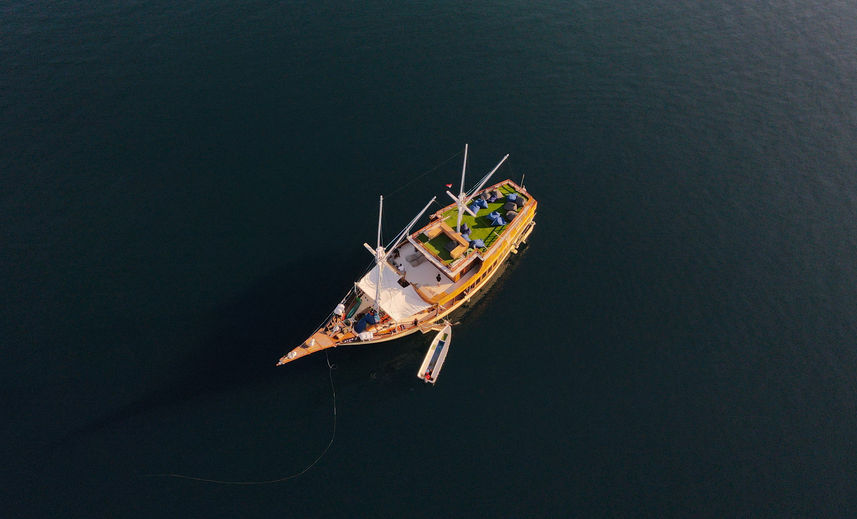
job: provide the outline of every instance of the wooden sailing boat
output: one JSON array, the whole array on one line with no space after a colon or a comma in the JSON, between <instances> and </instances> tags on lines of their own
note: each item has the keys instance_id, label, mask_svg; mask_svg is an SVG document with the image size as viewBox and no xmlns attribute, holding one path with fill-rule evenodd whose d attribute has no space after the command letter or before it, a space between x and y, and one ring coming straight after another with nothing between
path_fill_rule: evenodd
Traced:
<instances>
[{"instance_id":1,"label":"wooden sailing boat","mask_svg":"<svg viewBox=\"0 0 857 519\"><path fill-rule=\"evenodd\" d=\"M537 202L523 186L507 179L485 188L486 183L507 159L507 155L467 193L464 187L468 148L466 144L459 194L447 193L455 202L428 216L430 222L414 232L410 232L435 199L430 200L418 215L385 248L381 242L381 218L384 196L380 197L376 246L364 245L375 258L375 267L358 280L323 323L308 339L279 359L277 365L282 365L312 353L333 347L357 344L370 344L394 340L418 331L424 333L441 328L437 324L471 298L490 281L504 262L529 236L534 228Z\"/></svg>"}]
</instances>

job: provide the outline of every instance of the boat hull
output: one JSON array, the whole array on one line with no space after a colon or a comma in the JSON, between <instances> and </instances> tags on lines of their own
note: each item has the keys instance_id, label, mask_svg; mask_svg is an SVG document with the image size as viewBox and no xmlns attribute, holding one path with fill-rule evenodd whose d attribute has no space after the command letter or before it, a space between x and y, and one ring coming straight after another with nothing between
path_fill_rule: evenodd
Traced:
<instances>
[{"instance_id":1,"label":"boat hull","mask_svg":"<svg viewBox=\"0 0 857 519\"><path fill-rule=\"evenodd\" d=\"M446 358L451 342L451 325L447 324L436 336L432 342L422 363L417 373L417 377L427 383L435 384Z\"/></svg>"},{"instance_id":2,"label":"boat hull","mask_svg":"<svg viewBox=\"0 0 857 519\"><path fill-rule=\"evenodd\" d=\"M435 303L432 309L418 319L415 325L399 325L392 331L383 331L373 336L362 339L353 334L343 338L332 338L324 328L319 329L304 343L279 359L277 365L282 365L316 352L332 347L375 344L399 339L419 331L425 333L442 328L438 324L474 297L494 279L497 273L507 261L510 254L517 253L520 246L525 243L534 229L537 203L534 203L532 209L520 217L520 226L516 232L503 240L492 254L485 259L481 267L471 282L452 293L445 300Z\"/></svg>"}]
</instances>

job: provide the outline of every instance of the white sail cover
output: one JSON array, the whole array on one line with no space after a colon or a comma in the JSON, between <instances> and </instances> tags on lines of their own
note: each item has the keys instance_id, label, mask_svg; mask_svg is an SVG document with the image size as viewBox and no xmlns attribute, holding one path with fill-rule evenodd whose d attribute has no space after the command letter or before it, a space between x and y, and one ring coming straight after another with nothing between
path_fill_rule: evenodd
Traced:
<instances>
[{"instance_id":1,"label":"white sail cover","mask_svg":"<svg viewBox=\"0 0 857 519\"><path fill-rule=\"evenodd\" d=\"M381 277L380 308L389 315L395 321L403 321L408 320L415 314L430 307L418 294L412 286L404 287L398 284L399 274L391 268L388 264L384 263ZM358 287L369 297L374 299L376 292L376 283L378 279L378 265L377 265L357 283Z\"/></svg>"}]
</instances>

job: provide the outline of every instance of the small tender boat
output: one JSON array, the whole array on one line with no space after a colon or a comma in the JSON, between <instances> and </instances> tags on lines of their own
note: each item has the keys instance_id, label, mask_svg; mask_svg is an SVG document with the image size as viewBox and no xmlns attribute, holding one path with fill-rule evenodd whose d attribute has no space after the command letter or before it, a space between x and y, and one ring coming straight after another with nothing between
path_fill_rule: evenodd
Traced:
<instances>
[{"instance_id":1,"label":"small tender boat","mask_svg":"<svg viewBox=\"0 0 857 519\"><path fill-rule=\"evenodd\" d=\"M416 376L428 383L434 384L440 372L446 357L451 341L451 325L447 323L445 327L435 336Z\"/></svg>"}]
</instances>

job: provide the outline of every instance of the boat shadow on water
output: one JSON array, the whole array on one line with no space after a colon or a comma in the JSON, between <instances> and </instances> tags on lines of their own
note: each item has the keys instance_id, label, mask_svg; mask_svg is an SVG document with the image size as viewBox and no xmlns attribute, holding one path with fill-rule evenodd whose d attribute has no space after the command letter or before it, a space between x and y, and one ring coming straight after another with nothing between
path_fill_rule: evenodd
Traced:
<instances>
[{"instance_id":1,"label":"boat shadow on water","mask_svg":"<svg viewBox=\"0 0 857 519\"><path fill-rule=\"evenodd\" d=\"M340 266L341 256L331 252L302 258L284 266L260 279L235 298L220 305L208 316L207 321L213 323L210 330L199 333L204 337L198 344L187 347L187 353L169 369L176 374L172 381L67 433L50 445L59 447L163 407L178 405L209 395L267 384L276 384L279 390L296 392L318 381L320 366L327 370L323 355L286 368L274 366L278 357L303 340L315 323L307 320L308 316L326 315L331 309L326 307L351 281L353 273L343 272ZM317 399L309 399L306 405L327 405L325 395L319 395Z\"/></svg>"},{"instance_id":2,"label":"boat shadow on water","mask_svg":"<svg viewBox=\"0 0 857 519\"><path fill-rule=\"evenodd\" d=\"M172 381L67 433L49 446L59 448L142 415L170 406L180 405L205 396L261 385L276 384L279 390L295 394L295 401L304 401L308 412L313 408L327 406L327 395L320 393L309 399L304 393L307 387L316 385L320 369L328 369L323 355L314 356L284 367L275 367L276 359L294 345L300 344L315 323L307 320L309 316L324 316L331 310L328 306L352 282L355 273L341 268L341 262L351 260L331 252L299 259L260 279L241 294L217 307L210 315L211 330L201 333L205 337L171 368L176 374ZM407 391L422 385L413 375L434 335L416 334L396 341L364 346L356 345L329 350L330 362L347 368L337 370L335 376L337 386L343 388L363 386L368 382L386 390L391 386ZM451 316L453 323L465 319L471 322L480 315L489 300L494 298L508 271L516 261L506 263L481 292Z\"/></svg>"}]
</instances>

